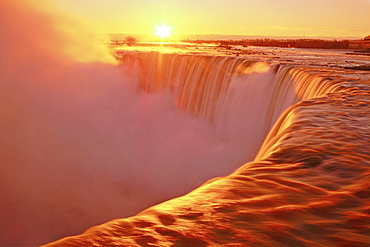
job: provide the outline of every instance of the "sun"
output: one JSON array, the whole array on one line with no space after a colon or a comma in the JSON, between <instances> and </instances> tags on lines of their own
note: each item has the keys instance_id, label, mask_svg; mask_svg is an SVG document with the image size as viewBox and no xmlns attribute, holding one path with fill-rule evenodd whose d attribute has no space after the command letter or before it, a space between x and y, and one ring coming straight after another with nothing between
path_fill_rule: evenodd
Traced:
<instances>
[{"instance_id":1,"label":"sun","mask_svg":"<svg viewBox=\"0 0 370 247\"><path fill-rule=\"evenodd\" d=\"M156 35L160 36L161 38L162 39L166 37L170 36L170 32L171 28L166 26L165 24L162 24L162 26L156 26Z\"/></svg>"}]
</instances>

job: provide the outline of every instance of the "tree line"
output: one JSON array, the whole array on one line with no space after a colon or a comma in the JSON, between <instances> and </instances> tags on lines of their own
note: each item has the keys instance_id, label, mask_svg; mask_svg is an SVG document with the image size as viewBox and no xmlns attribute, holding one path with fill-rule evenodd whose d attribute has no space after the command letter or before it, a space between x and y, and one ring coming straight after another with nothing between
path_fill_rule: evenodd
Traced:
<instances>
[{"instance_id":1,"label":"tree line","mask_svg":"<svg viewBox=\"0 0 370 247\"><path fill-rule=\"evenodd\" d=\"M193 43L202 44L200 43L215 44L223 47L227 47L233 45L238 45L247 47L248 46L261 46L272 47L295 48L305 48L328 49L348 49L350 41L348 40L335 40L313 39L280 39L262 38L257 39L252 39L230 40L183 40L183 42Z\"/></svg>"}]
</instances>

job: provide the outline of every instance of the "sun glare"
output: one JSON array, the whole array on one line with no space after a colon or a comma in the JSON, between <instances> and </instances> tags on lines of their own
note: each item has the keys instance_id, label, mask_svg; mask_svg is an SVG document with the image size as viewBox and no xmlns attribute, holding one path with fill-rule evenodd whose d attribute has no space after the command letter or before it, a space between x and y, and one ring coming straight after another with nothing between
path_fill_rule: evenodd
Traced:
<instances>
[{"instance_id":1,"label":"sun glare","mask_svg":"<svg viewBox=\"0 0 370 247\"><path fill-rule=\"evenodd\" d=\"M162 26L156 26L156 35L160 36L161 38L162 39L166 37L170 36L170 32L171 28L166 26L165 24L162 24Z\"/></svg>"}]
</instances>

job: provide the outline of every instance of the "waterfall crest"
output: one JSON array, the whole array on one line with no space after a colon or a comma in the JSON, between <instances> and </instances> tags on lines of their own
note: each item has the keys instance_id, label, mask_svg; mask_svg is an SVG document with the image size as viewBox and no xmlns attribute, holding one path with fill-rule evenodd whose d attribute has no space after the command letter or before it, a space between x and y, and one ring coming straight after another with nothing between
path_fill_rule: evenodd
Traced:
<instances>
[{"instance_id":1,"label":"waterfall crest","mask_svg":"<svg viewBox=\"0 0 370 247\"><path fill-rule=\"evenodd\" d=\"M211 122L217 130L219 138L226 140L232 140L241 151L246 153L246 162L253 160L265 138L281 114L289 107L300 101L320 96L339 90L340 81L325 78L312 72L308 68L274 64L268 64L264 62L250 61L243 58L212 56L168 54L141 52L123 54L120 59L122 65L127 74L131 75L130 80L138 82L138 89L145 92L155 92L161 90L170 90L178 107L188 113L197 115Z\"/></svg>"}]
</instances>

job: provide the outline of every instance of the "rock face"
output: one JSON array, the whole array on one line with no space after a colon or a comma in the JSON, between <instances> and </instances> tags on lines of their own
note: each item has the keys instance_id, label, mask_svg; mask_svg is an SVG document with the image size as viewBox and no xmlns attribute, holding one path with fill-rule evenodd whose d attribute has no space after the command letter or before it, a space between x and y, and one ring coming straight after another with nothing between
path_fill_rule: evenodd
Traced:
<instances>
[{"instance_id":1,"label":"rock face","mask_svg":"<svg viewBox=\"0 0 370 247\"><path fill-rule=\"evenodd\" d=\"M368 83L352 87L319 98L303 101L289 108L278 121L254 162L247 163L229 176L213 179L186 195L160 204L143 211L137 215L129 218L114 220L99 226L92 227L83 234L62 239L44 246L232 246L368 246L370 242L370 181L370 129L368 125L370 118L370 92Z\"/></svg>"}]
</instances>

